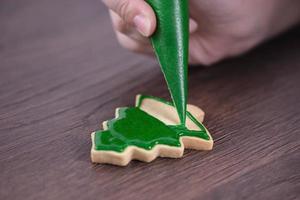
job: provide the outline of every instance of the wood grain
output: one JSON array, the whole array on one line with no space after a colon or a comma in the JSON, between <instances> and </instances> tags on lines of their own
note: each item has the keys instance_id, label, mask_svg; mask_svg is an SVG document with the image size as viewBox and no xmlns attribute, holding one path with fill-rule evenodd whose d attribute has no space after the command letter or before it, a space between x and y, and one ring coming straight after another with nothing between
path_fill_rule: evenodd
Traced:
<instances>
[{"instance_id":1,"label":"wood grain","mask_svg":"<svg viewBox=\"0 0 300 200\"><path fill-rule=\"evenodd\" d=\"M133 105L135 94L142 93L167 98L169 97L161 72L155 60L130 53L119 46L114 36L106 10L99 0L75 1L57 0L30 0L26 1L2 0L0 4L0 199L103 199L179 199L300 199L300 193L300 50L300 29L297 28L241 57L222 62L210 68L192 67L189 72L189 102L203 108L206 112L205 123L215 139L215 149L210 152L187 151L182 159L159 159L149 164L135 161L125 168L106 165L98 165L90 163L90 133L100 127L100 122L112 118L116 107Z\"/></svg>"}]
</instances>

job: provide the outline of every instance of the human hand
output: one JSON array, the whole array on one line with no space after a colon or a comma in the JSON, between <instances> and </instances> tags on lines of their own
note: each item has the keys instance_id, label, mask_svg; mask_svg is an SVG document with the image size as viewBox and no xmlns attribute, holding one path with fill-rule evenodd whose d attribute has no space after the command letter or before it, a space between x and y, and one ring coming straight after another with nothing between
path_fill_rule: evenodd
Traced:
<instances>
[{"instance_id":1,"label":"human hand","mask_svg":"<svg viewBox=\"0 0 300 200\"><path fill-rule=\"evenodd\" d=\"M190 0L190 38L189 61L192 64L198 64L209 65L228 57L239 55L249 50L263 41L281 32L300 21L300 0L294 0L209 0ZM155 31L156 25L156 20L155 15L151 7L143 0L102 0L109 9L115 31L120 44L124 47L135 52L143 53L153 55L153 50L148 38Z\"/></svg>"}]
</instances>

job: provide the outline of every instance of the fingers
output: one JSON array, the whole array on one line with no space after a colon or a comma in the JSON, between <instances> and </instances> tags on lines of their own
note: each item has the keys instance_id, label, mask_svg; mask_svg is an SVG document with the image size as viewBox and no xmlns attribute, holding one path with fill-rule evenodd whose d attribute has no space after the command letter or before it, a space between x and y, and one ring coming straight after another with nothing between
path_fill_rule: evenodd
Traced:
<instances>
[{"instance_id":1,"label":"fingers","mask_svg":"<svg viewBox=\"0 0 300 200\"><path fill-rule=\"evenodd\" d=\"M150 41L148 37L152 35L155 30L156 26L156 18L154 13L151 7L143 0L102 0L109 9L109 11L117 38L120 44L125 48L134 52L142 53L153 56L154 54ZM196 21L190 18L190 23L189 30L191 34L197 31L198 25Z\"/></svg>"},{"instance_id":2,"label":"fingers","mask_svg":"<svg viewBox=\"0 0 300 200\"><path fill-rule=\"evenodd\" d=\"M155 15L151 7L143 0L103 0L106 6L110 9L110 13L114 29L116 33L119 43L125 48L135 52L153 55L153 51L150 42L148 38L155 31L156 25L156 20Z\"/></svg>"},{"instance_id":3,"label":"fingers","mask_svg":"<svg viewBox=\"0 0 300 200\"><path fill-rule=\"evenodd\" d=\"M140 42L131 38L126 35L123 34L119 32L116 32L117 38L119 42L121 45L122 46L127 49L134 52L141 53L149 55L154 55L152 47L149 41L148 44L143 44Z\"/></svg>"},{"instance_id":4,"label":"fingers","mask_svg":"<svg viewBox=\"0 0 300 200\"><path fill-rule=\"evenodd\" d=\"M118 15L114 12L115 11L110 10L110 14L115 31L123 34L136 41L141 43L142 44L150 44L149 39L138 32L135 27L134 27L127 23Z\"/></svg>"},{"instance_id":5,"label":"fingers","mask_svg":"<svg viewBox=\"0 0 300 200\"><path fill-rule=\"evenodd\" d=\"M213 37L208 37L197 33L191 35L189 43L189 64L195 65L199 65L209 66L215 63L228 56L228 49L230 45L226 43L225 44L222 40L218 40Z\"/></svg>"},{"instance_id":6,"label":"fingers","mask_svg":"<svg viewBox=\"0 0 300 200\"><path fill-rule=\"evenodd\" d=\"M135 28L128 24L118 15L112 11L110 11L110 13L117 38L122 47L123 47L134 52L142 53L147 54L151 54L153 50L152 49L149 38L145 37L138 32Z\"/></svg>"},{"instance_id":7,"label":"fingers","mask_svg":"<svg viewBox=\"0 0 300 200\"><path fill-rule=\"evenodd\" d=\"M151 7L143 0L103 0L104 4L111 10L119 16L124 22L126 24L129 26L135 27L138 31L141 34L146 37L149 37L154 32L156 25L156 20L155 15ZM123 27L118 27L121 28Z\"/></svg>"}]
</instances>

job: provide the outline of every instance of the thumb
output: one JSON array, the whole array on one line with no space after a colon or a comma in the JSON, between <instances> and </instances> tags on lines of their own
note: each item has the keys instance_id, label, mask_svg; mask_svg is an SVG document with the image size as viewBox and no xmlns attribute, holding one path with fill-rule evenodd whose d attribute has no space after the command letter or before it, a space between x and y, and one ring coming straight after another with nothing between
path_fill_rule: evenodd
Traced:
<instances>
[{"instance_id":1,"label":"thumb","mask_svg":"<svg viewBox=\"0 0 300 200\"><path fill-rule=\"evenodd\" d=\"M151 35L152 35L155 30L156 24L156 18L154 12L150 6L143 0L103 0L104 4L110 9L120 16L124 21L126 23L130 25L135 27L142 35L147 37Z\"/></svg>"}]
</instances>

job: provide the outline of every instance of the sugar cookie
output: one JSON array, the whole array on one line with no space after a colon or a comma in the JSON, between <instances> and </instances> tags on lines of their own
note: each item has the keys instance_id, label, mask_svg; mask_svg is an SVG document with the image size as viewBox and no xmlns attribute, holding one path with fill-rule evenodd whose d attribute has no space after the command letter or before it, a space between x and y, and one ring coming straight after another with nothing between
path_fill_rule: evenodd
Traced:
<instances>
[{"instance_id":1,"label":"sugar cookie","mask_svg":"<svg viewBox=\"0 0 300 200\"><path fill-rule=\"evenodd\" d=\"M161 157L178 158L183 156L184 148L200 150L211 150L213 146L213 140L207 129L201 123L204 118L204 112L198 107L191 105L187 105L187 111L186 126L180 125L179 119L173 104L162 99L149 96L138 95L136 98L136 107L131 107L118 108L114 119L103 122L103 130L97 131L91 134L92 141L91 158L92 162L99 163L107 163L116 165L125 166L133 159L148 162L152 161L157 157Z\"/></svg>"}]
</instances>

